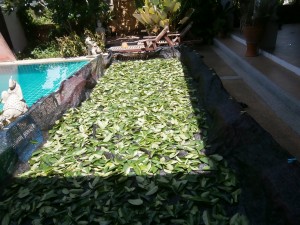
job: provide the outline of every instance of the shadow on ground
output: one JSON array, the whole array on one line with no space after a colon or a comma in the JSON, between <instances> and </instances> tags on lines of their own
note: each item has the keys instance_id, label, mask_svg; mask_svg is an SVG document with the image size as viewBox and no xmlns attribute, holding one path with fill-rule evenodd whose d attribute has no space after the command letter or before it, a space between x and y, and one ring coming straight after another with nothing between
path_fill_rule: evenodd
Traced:
<instances>
[{"instance_id":1,"label":"shadow on ground","mask_svg":"<svg viewBox=\"0 0 300 225\"><path fill-rule=\"evenodd\" d=\"M194 110L204 110L207 115L207 127L206 154L220 154L227 160L229 165L237 174L242 190L240 205L244 210L251 224L268 224L277 225L297 224L300 220L300 195L299 191L300 185L300 166L298 162L288 163L288 159L292 157L280 147L275 141L270 134L265 131L257 122L244 111L243 105L235 101L224 88L219 78L213 70L204 64L199 53L190 49L183 45L180 50L181 54L180 58L183 64L187 69L186 73L187 83L191 92L191 101L197 99L199 103L193 104ZM199 124L200 130L203 126Z\"/></svg>"}]
</instances>

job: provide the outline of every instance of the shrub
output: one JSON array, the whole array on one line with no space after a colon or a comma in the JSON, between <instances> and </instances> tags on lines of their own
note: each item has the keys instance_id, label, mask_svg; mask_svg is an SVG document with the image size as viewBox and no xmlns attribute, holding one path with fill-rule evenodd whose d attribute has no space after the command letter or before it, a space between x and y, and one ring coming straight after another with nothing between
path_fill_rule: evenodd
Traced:
<instances>
[{"instance_id":1,"label":"shrub","mask_svg":"<svg viewBox=\"0 0 300 225\"><path fill-rule=\"evenodd\" d=\"M58 25L61 33L64 34L68 34L72 32L76 32L78 34L82 34L85 28L91 29L96 27L96 23L99 18L104 25L108 21L102 21L110 18L106 15L109 14L109 7L106 1L100 0L62 0L64 1L50 0L4 0L4 7L7 11L11 11L15 10L22 11L22 14L28 10L34 11L29 13L32 15L28 15L27 25L35 19L39 17L43 20L47 19Z\"/></svg>"},{"instance_id":2,"label":"shrub","mask_svg":"<svg viewBox=\"0 0 300 225\"><path fill-rule=\"evenodd\" d=\"M31 51L31 54L32 58L36 59L47 58L51 58L60 57L61 55L58 44L55 42L53 41L48 44L44 45L40 45L35 48Z\"/></svg>"},{"instance_id":3,"label":"shrub","mask_svg":"<svg viewBox=\"0 0 300 225\"><path fill-rule=\"evenodd\" d=\"M145 0L144 2L144 6L140 8L139 7L133 15L133 16L146 27L148 33L157 33L159 29L159 27L165 27L166 25L170 25L171 27L173 19L176 15L176 12L180 9L181 3L177 0Z\"/></svg>"},{"instance_id":4,"label":"shrub","mask_svg":"<svg viewBox=\"0 0 300 225\"><path fill-rule=\"evenodd\" d=\"M64 36L56 39L57 40L60 51L61 56L66 57L73 57L85 55L87 54L86 47L84 43L80 37L74 32L68 36Z\"/></svg>"}]
</instances>

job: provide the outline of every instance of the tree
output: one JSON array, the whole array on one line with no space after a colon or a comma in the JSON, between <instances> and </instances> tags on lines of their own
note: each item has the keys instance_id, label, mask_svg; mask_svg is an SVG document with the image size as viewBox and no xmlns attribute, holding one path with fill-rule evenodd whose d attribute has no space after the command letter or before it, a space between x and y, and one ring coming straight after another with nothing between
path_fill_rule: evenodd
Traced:
<instances>
[{"instance_id":1,"label":"tree","mask_svg":"<svg viewBox=\"0 0 300 225\"><path fill-rule=\"evenodd\" d=\"M71 33L69 32L83 33L84 29L95 29L98 18L104 22L107 12L109 12L109 7L106 1L102 0L62 0L64 1L50 0L4 0L4 6L6 11L21 10L26 10L30 9L34 11L36 15L45 15L45 12L50 12L46 15L48 15L53 23L57 24L63 33Z\"/></svg>"}]
</instances>

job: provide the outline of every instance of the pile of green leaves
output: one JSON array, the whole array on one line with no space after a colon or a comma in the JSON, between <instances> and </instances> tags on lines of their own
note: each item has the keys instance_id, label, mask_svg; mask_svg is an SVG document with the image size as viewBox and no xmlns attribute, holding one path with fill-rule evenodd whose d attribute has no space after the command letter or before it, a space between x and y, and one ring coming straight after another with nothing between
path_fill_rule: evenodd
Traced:
<instances>
[{"instance_id":1,"label":"pile of green leaves","mask_svg":"<svg viewBox=\"0 0 300 225\"><path fill-rule=\"evenodd\" d=\"M236 178L228 168L222 157L218 155L207 156L203 153L205 132L199 132L199 126L205 128L205 113L193 109L192 105L197 101L193 96L196 90L189 90L187 83L191 82L190 78L184 76L183 68L177 59L161 60L162 59L117 63L111 66L95 88L89 100L83 103L80 108L70 110L54 127L46 144L40 150L36 151L30 161L31 169L17 178L14 183L3 192L0 208L0 215L3 224L24 224L30 222L35 225L40 224L134 224L140 225L151 224L176 224L235 225L247 224L246 219L234 211L240 192Z\"/></svg>"}]
</instances>

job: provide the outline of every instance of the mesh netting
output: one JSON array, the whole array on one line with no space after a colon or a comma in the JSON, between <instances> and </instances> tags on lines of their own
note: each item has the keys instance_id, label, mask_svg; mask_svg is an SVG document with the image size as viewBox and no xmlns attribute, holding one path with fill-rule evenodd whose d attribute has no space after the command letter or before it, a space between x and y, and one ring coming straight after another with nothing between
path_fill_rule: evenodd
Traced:
<instances>
[{"instance_id":1,"label":"mesh netting","mask_svg":"<svg viewBox=\"0 0 300 225\"><path fill-rule=\"evenodd\" d=\"M68 79L62 82L58 91L42 98L37 102L23 115L0 131L0 181L13 174L19 163L23 163L28 161L34 151L42 145L44 140L43 136L43 132L49 130L60 117L70 108L79 106L82 101L86 100L89 96L98 79L103 75L105 64L110 61L99 56L81 69Z\"/></svg>"}]
</instances>

